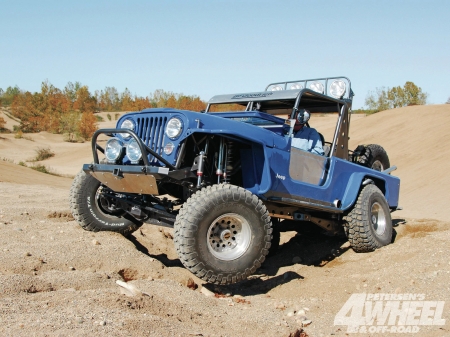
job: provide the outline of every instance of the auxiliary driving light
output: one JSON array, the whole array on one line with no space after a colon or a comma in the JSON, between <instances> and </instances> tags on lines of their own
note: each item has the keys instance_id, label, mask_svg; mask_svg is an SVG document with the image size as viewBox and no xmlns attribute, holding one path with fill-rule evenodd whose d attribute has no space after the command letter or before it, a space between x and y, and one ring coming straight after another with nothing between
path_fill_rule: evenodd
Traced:
<instances>
[{"instance_id":1,"label":"auxiliary driving light","mask_svg":"<svg viewBox=\"0 0 450 337\"><path fill-rule=\"evenodd\" d=\"M105 155L108 162L112 163L119 159L122 154L123 148L123 143L117 138L113 137L108 140L106 144L105 151Z\"/></svg>"},{"instance_id":2,"label":"auxiliary driving light","mask_svg":"<svg viewBox=\"0 0 450 337\"><path fill-rule=\"evenodd\" d=\"M338 98L342 98L346 91L346 85L344 81L340 80L336 80L332 82L330 86L330 94L335 97Z\"/></svg>"},{"instance_id":3,"label":"auxiliary driving light","mask_svg":"<svg viewBox=\"0 0 450 337\"><path fill-rule=\"evenodd\" d=\"M142 157L142 153L140 148L139 145L135 139L133 139L127 144L126 148L126 152L127 156L130 160L133 163L137 163Z\"/></svg>"}]
</instances>

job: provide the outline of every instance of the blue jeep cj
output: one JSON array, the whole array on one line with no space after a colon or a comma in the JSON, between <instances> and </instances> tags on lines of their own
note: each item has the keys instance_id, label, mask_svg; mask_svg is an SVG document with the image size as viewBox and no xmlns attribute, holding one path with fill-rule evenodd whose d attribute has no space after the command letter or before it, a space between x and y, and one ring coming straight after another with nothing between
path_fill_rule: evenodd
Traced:
<instances>
[{"instance_id":1,"label":"blue jeep cj","mask_svg":"<svg viewBox=\"0 0 450 337\"><path fill-rule=\"evenodd\" d=\"M389 173L396 168L390 166L388 156L382 147L374 144L357 147L355 151L348 151L350 115L353 94L349 78L335 77L276 83L270 84L265 91L215 96L209 101L206 110L201 112L159 108L126 114L119 119L116 129L100 129L94 135L92 141L93 163L85 164L74 180L70 193L71 208L74 216L84 229L93 231L110 230L127 235L135 230L144 222L173 227L175 248L183 265L200 278L210 283L228 284L244 280L261 266L267 254L279 246L279 232L285 220L298 221L298 227L307 221L312 222L331 234L345 232L353 249L358 252L372 251L391 242L393 229L390 213L398 208L400 180ZM291 146L297 114L300 109L307 109L311 112L336 113L337 123L333 138L324 143L325 155L317 155ZM109 136L104 149L99 145L98 138L101 134Z\"/></svg>"}]
</instances>

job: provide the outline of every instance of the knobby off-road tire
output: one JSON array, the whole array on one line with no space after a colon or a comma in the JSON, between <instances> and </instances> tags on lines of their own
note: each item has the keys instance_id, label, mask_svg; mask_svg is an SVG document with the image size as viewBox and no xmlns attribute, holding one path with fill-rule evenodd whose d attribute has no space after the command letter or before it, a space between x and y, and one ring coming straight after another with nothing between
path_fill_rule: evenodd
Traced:
<instances>
[{"instance_id":1,"label":"knobby off-road tire","mask_svg":"<svg viewBox=\"0 0 450 337\"><path fill-rule=\"evenodd\" d=\"M221 284L232 284L243 280L256 271L264 261L270 247L272 230L271 219L265 206L257 197L245 189L232 185L222 184L207 187L199 191L186 201L180 210L175 222L174 244L179 257L183 265L198 277L210 283Z\"/></svg>"},{"instance_id":2,"label":"knobby off-road tire","mask_svg":"<svg viewBox=\"0 0 450 337\"><path fill-rule=\"evenodd\" d=\"M374 185L371 184L364 187L360 193L357 201L353 208L344 218L345 221L344 228L348 239L352 247L355 252L369 252L391 243L393 230L391 217L389 207L385 198L381 191Z\"/></svg>"},{"instance_id":3,"label":"knobby off-road tire","mask_svg":"<svg viewBox=\"0 0 450 337\"><path fill-rule=\"evenodd\" d=\"M83 229L90 231L111 231L120 233L124 235L128 235L135 231L142 223L126 213L122 211L117 211L108 210L103 204L100 196L98 192L101 187L98 180L81 170L75 177L70 190L70 207L73 215Z\"/></svg>"},{"instance_id":4,"label":"knobby off-road tire","mask_svg":"<svg viewBox=\"0 0 450 337\"><path fill-rule=\"evenodd\" d=\"M390 166L390 162L387 154L383 147L379 145L375 144L372 144L365 146L364 152L358 157L357 161L360 165L371 168L378 171L382 171L388 169Z\"/></svg>"}]
</instances>

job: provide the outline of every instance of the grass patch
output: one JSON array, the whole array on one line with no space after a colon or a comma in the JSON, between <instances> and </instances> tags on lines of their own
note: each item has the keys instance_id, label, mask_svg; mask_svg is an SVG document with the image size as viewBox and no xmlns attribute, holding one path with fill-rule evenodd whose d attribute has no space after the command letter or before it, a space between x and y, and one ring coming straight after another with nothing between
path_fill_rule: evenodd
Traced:
<instances>
[{"instance_id":1,"label":"grass patch","mask_svg":"<svg viewBox=\"0 0 450 337\"><path fill-rule=\"evenodd\" d=\"M22 161L20 161L18 165L25 167L27 167L26 163Z\"/></svg>"},{"instance_id":2,"label":"grass patch","mask_svg":"<svg viewBox=\"0 0 450 337\"><path fill-rule=\"evenodd\" d=\"M110 122L112 118L110 114L108 112L107 117Z\"/></svg>"},{"instance_id":3,"label":"grass patch","mask_svg":"<svg viewBox=\"0 0 450 337\"><path fill-rule=\"evenodd\" d=\"M45 148L38 148L35 150L36 154L36 157L32 160L35 161L42 161L44 160L52 157L56 155L55 154L49 147Z\"/></svg>"},{"instance_id":4,"label":"grass patch","mask_svg":"<svg viewBox=\"0 0 450 337\"><path fill-rule=\"evenodd\" d=\"M48 169L45 165L39 164L38 165L30 166L30 168L39 172L56 176L60 176L60 175L56 173L49 168Z\"/></svg>"},{"instance_id":5,"label":"grass patch","mask_svg":"<svg viewBox=\"0 0 450 337\"><path fill-rule=\"evenodd\" d=\"M104 118L103 117L99 115L95 115L95 117L98 123L99 122L103 122L104 120Z\"/></svg>"},{"instance_id":6,"label":"grass patch","mask_svg":"<svg viewBox=\"0 0 450 337\"><path fill-rule=\"evenodd\" d=\"M18 129L14 136L14 138L19 139L27 139L25 140L33 141L34 143L34 139L33 139L29 136L24 136L22 130Z\"/></svg>"}]
</instances>

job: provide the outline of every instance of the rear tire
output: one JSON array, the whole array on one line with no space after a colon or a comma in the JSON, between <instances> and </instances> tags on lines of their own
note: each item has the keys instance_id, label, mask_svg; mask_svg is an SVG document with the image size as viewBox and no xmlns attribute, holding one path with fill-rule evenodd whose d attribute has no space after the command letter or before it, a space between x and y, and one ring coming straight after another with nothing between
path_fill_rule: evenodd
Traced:
<instances>
[{"instance_id":1,"label":"rear tire","mask_svg":"<svg viewBox=\"0 0 450 337\"><path fill-rule=\"evenodd\" d=\"M355 252L369 252L391 243L393 230L391 217L389 207L385 198L381 191L374 185L371 184L364 187L360 193L357 201L352 210L344 217L345 223L344 228L350 244Z\"/></svg>"},{"instance_id":2,"label":"rear tire","mask_svg":"<svg viewBox=\"0 0 450 337\"><path fill-rule=\"evenodd\" d=\"M231 284L244 280L258 269L264 261L271 243L272 226L271 221L265 206L255 195L240 187L226 184L207 187L199 191L186 201L182 207L175 221L174 241L176 250L183 265L198 277L210 283L221 284Z\"/></svg>"},{"instance_id":3,"label":"rear tire","mask_svg":"<svg viewBox=\"0 0 450 337\"><path fill-rule=\"evenodd\" d=\"M115 209L107 209L105 202L100 193L102 187L99 181L89 174L82 171L75 177L70 190L70 207L73 215L83 229L96 232L101 231L111 231L120 233L124 235L129 235L142 225L142 223L123 211Z\"/></svg>"},{"instance_id":4,"label":"rear tire","mask_svg":"<svg viewBox=\"0 0 450 337\"><path fill-rule=\"evenodd\" d=\"M357 157L356 162L361 165L367 167L371 168L378 171L382 171L388 169L390 166L390 162L387 154L383 147L379 145L375 144L371 144L364 147L364 149L361 154Z\"/></svg>"}]
</instances>

